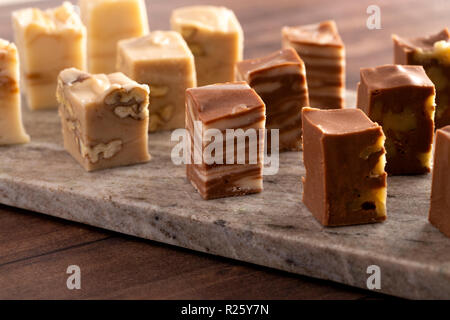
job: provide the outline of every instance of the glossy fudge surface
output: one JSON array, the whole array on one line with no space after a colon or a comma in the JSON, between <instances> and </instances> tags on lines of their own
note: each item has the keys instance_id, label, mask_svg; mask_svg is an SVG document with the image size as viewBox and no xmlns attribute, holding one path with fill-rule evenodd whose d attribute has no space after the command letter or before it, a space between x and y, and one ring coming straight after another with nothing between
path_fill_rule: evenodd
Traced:
<instances>
[{"instance_id":1,"label":"glossy fudge surface","mask_svg":"<svg viewBox=\"0 0 450 320\"><path fill-rule=\"evenodd\" d=\"M450 126L447 126L437 131L434 162L430 211L429 216L429 221L443 233L448 237L450 237L450 159Z\"/></svg>"},{"instance_id":2,"label":"glossy fudge surface","mask_svg":"<svg viewBox=\"0 0 450 320\"><path fill-rule=\"evenodd\" d=\"M108 75L102 74L94 75L72 68L62 71L58 78L57 98L60 104L59 113L61 120L65 149L83 166L85 170L90 171L140 163L150 160L150 156L148 152L148 111L149 91L148 86L138 84L121 73L115 73Z\"/></svg>"},{"instance_id":3,"label":"glossy fudge surface","mask_svg":"<svg viewBox=\"0 0 450 320\"><path fill-rule=\"evenodd\" d=\"M420 174L429 172L431 167L431 155L434 129L435 91L433 84L421 66L386 65L374 68L363 68L360 72L361 80L358 86L357 106L363 110L371 119L381 125L386 136L387 164L386 170L389 174L396 175Z\"/></svg>"},{"instance_id":4,"label":"glossy fudge surface","mask_svg":"<svg viewBox=\"0 0 450 320\"><path fill-rule=\"evenodd\" d=\"M279 150L283 151L296 150L301 149L301 109L309 105L308 94L304 64L294 49L287 48L264 57L242 61L237 64L237 76L238 80L244 80L257 92L266 104L266 129L279 129ZM269 151L271 148L270 133L268 136L267 144Z\"/></svg>"},{"instance_id":5,"label":"glossy fudge surface","mask_svg":"<svg viewBox=\"0 0 450 320\"><path fill-rule=\"evenodd\" d=\"M217 84L187 90L186 125L189 135L191 150L191 163L187 164L187 177L203 199L209 199L250 194L261 192L263 188L262 174L264 157L264 141L265 107L264 103L255 92L244 82L236 82L234 83ZM217 161L211 162L206 152L212 145L212 140L208 139L209 132L208 128L219 134L223 142L223 149L214 152ZM246 138L242 140L233 135L228 136L227 129L242 130L249 138L253 137L253 145L247 142ZM195 150L199 150L201 157L200 161L196 161ZM238 153L246 156L240 163ZM230 162L227 154L235 155Z\"/></svg>"},{"instance_id":6,"label":"glossy fudge surface","mask_svg":"<svg viewBox=\"0 0 450 320\"><path fill-rule=\"evenodd\" d=\"M428 76L434 83L436 90L436 112L435 117L436 127L439 128L450 124L450 33L446 27L439 32L428 36L411 38L403 38L393 34L394 50L394 63L398 64L413 65L422 65Z\"/></svg>"},{"instance_id":7,"label":"glossy fudge surface","mask_svg":"<svg viewBox=\"0 0 450 320\"><path fill-rule=\"evenodd\" d=\"M385 159L384 138L382 127L373 122L359 109L322 110L310 108L304 108L302 112L303 124L303 158L306 171L306 175L303 179L303 202L317 220L324 226L337 226L378 222L386 219L386 174L384 170Z\"/></svg>"}]
</instances>

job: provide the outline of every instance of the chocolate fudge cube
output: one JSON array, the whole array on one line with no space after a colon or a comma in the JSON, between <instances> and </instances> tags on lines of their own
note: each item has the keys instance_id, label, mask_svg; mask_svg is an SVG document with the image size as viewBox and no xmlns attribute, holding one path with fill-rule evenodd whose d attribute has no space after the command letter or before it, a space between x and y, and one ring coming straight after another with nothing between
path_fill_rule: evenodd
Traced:
<instances>
[{"instance_id":1,"label":"chocolate fudge cube","mask_svg":"<svg viewBox=\"0 0 450 320\"><path fill-rule=\"evenodd\" d=\"M422 65L425 71L434 84L436 89L436 112L435 117L436 129L450 124L450 33L446 27L438 33L429 36L412 38L402 38L393 34L394 50L394 63L405 65Z\"/></svg>"},{"instance_id":2,"label":"chocolate fudge cube","mask_svg":"<svg viewBox=\"0 0 450 320\"><path fill-rule=\"evenodd\" d=\"M303 128L303 158L306 171L306 175L303 179L303 202L317 220L324 226L338 226L378 222L386 219L386 179L387 175L384 170L385 162L384 136L381 126L373 122L359 109L320 110L307 107L302 110Z\"/></svg>"},{"instance_id":3,"label":"chocolate fudge cube","mask_svg":"<svg viewBox=\"0 0 450 320\"><path fill-rule=\"evenodd\" d=\"M325 109L343 108L345 100L345 49L344 44L340 36L335 22L330 20L315 24L292 27L284 27L282 30L283 48L292 47L297 51L300 57L305 62L309 94L310 106Z\"/></svg>"},{"instance_id":4,"label":"chocolate fudge cube","mask_svg":"<svg viewBox=\"0 0 450 320\"><path fill-rule=\"evenodd\" d=\"M151 160L148 151L148 117L149 89L147 85L140 85L120 73L94 75L72 68L61 71L59 76L56 96L59 103L59 114L61 119L64 144L65 149L81 164L86 171L90 171L145 162Z\"/></svg>"},{"instance_id":5,"label":"chocolate fudge cube","mask_svg":"<svg viewBox=\"0 0 450 320\"><path fill-rule=\"evenodd\" d=\"M434 128L435 92L434 85L427 76L422 66L387 65L374 68L363 68L360 72L361 81L358 85L357 106L363 110L371 119L381 125L386 136L387 163L386 170L390 175L424 174L430 171Z\"/></svg>"},{"instance_id":6,"label":"chocolate fudge cube","mask_svg":"<svg viewBox=\"0 0 450 320\"><path fill-rule=\"evenodd\" d=\"M242 195L261 192L263 188L262 169L263 171L264 153L265 105L261 98L244 82L218 84L188 89L186 93L186 128L189 133L190 145L190 161L187 165L187 177L203 198L208 199Z\"/></svg>"},{"instance_id":7,"label":"chocolate fudge cube","mask_svg":"<svg viewBox=\"0 0 450 320\"><path fill-rule=\"evenodd\" d=\"M431 203L429 215L429 221L443 233L448 237L450 237L450 159L450 125L436 131L436 140L433 173Z\"/></svg>"},{"instance_id":8,"label":"chocolate fudge cube","mask_svg":"<svg viewBox=\"0 0 450 320\"><path fill-rule=\"evenodd\" d=\"M274 53L266 57L242 61L237 64L237 80L246 81L258 94L262 98L266 105L266 127L268 130L273 129L279 129L279 149L282 151L297 150L301 149L301 109L309 104L304 64L294 49L288 48ZM269 139L267 144L269 151L272 144Z\"/></svg>"}]
</instances>

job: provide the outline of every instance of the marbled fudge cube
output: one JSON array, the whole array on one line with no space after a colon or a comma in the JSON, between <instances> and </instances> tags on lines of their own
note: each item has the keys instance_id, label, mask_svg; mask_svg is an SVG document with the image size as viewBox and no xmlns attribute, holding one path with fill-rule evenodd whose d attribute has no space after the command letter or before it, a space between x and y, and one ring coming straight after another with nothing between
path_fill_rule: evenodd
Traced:
<instances>
[{"instance_id":1,"label":"marbled fudge cube","mask_svg":"<svg viewBox=\"0 0 450 320\"><path fill-rule=\"evenodd\" d=\"M61 119L63 136L65 149L82 165L85 170L90 171L145 162L150 160L147 142L149 90L148 85L141 85L131 80L121 73L92 75L73 68L62 71L58 78L57 98L59 103L59 114Z\"/></svg>"},{"instance_id":2,"label":"marbled fudge cube","mask_svg":"<svg viewBox=\"0 0 450 320\"><path fill-rule=\"evenodd\" d=\"M12 16L16 43L19 50L23 90L26 95L29 108L33 110L38 109L57 108L57 103L55 95L58 73L66 68L73 67L80 69L85 69L86 63L86 31L73 5L68 2L64 2L63 6L43 11L39 9L29 8L13 12Z\"/></svg>"},{"instance_id":3,"label":"marbled fudge cube","mask_svg":"<svg viewBox=\"0 0 450 320\"><path fill-rule=\"evenodd\" d=\"M394 63L405 65L422 65L425 71L434 84L436 89L436 110L435 119L436 127L439 128L450 124L450 34L447 27L438 33L426 37L408 38L401 38L393 34L394 48Z\"/></svg>"},{"instance_id":4,"label":"marbled fudge cube","mask_svg":"<svg viewBox=\"0 0 450 320\"><path fill-rule=\"evenodd\" d=\"M187 165L187 176L193 185L204 199L210 199L261 192L263 188L262 174L264 159L264 145L265 105L259 96L244 82L235 82L188 89L186 95L186 128L189 133L190 161Z\"/></svg>"},{"instance_id":5,"label":"marbled fudge cube","mask_svg":"<svg viewBox=\"0 0 450 320\"><path fill-rule=\"evenodd\" d=\"M279 147L281 151L297 150L301 149L301 109L309 104L304 63L299 57L294 49L288 48L276 52L268 56L261 58L245 60L237 64L237 80L246 81L258 94L262 98L266 105L266 127L268 130L273 129L279 129ZM270 151L271 142L268 138L267 144Z\"/></svg>"},{"instance_id":6,"label":"marbled fudge cube","mask_svg":"<svg viewBox=\"0 0 450 320\"><path fill-rule=\"evenodd\" d=\"M144 83L150 85L150 110L149 131L169 130L179 128L184 128L185 120L185 90L196 86L196 78L194 58L185 42L179 33L172 31L155 31L146 36L120 41L118 47L118 56L117 69L139 83Z\"/></svg>"},{"instance_id":7,"label":"marbled fudge cube","mask_svg":"<svg viewBox=\"0 0 450 320\"><path fill-rule=\"evenodd\" d=\"M434 85L427 76L422 66L387 65L374 68L361 68L361 80L358 85L357 106L363 110L371 119L381 125L386 136L387 163L386 170L390 175L422 174L430 171L434 128L435 92Z\"/></svg>"},{"instance_id":8,"label":"marbled fudge cube","mask_svg":"<svg viewBox=\"0 0 450 320\"><path fill-rule=\"evenodd\" d=\"M186 41L195 57L198 85L201 86L210 84L234 81L235 77L235 63L243 59L243 31L234 13L225 7L205 6L181 7L175 10L172 15L171 20L172 29L181 33Z\"/></svg>"},{"instance_id":9,"label":"marbled fudge cube","mask_svg":"<svg viewBox=\"0 0 450 320\"><path fill-rule=\"evenodd\" d=\"M319 110L321 109L303 108L303 155L306 175L303 179L303 202L317 220L324 226L337 226L378 222L386 219L386 174L384 170L385 162L384 136L381 126L373 122L359 109Z\"/></svg>"},{"instance_id":10,"label":"marbled fudge cube","mask_svg":"<svg viewBox=\"0 0 450 320\"><path fill-rule=\"evenodd\" d=\"M117 44L119 40L142 36L148 33L149 30L145 0L79 0L79 4L81 11L81 17L87 28L88 62L88 70L92 73L111 73L116 71L116 66Z\"/></svg>"},{"instance_id":11,"label":"marbled fudge cube","mask_svg":"<svg viewBox=\"0 0 450 320\"><path fill-rule=\"evenodd\" d=\"M0 145L16 144L29 142L30 138L26 133L22 123L21 110L21 104L19 86L19 60L17 50L15 45L5 40L0 39Z\"/></svg>"}]
</instances>

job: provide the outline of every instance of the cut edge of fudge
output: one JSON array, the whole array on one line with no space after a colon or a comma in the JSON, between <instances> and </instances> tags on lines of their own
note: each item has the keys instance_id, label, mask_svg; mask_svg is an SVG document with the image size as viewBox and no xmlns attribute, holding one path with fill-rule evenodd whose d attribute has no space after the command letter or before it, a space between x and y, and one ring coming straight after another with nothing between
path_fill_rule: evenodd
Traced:
<instances>
[{"instance_id":1,"label":"cut edge of fudge","mask_svg":"<svg viewBox=\"0 0 450 320\"><path fill-rule=\"evenodd\" d=\"M339 34L337 26L334 20L328 20L322 22L306 25L291 26L287 26L283 27L282 32L285 38L289 41L293 43L309 45L325 46L338 47L344 47L344 44Z\"/></svg>"}]
</instances>

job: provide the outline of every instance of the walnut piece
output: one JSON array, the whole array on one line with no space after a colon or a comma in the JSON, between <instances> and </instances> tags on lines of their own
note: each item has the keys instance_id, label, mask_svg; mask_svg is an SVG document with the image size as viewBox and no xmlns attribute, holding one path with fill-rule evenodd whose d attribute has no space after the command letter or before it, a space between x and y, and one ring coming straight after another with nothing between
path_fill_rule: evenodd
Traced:
<instances>
[{"instance_id":1,"label":"walnut piece","mask_svg":"<svg viewBox=\"0 0 450 320\"><path fill-rule=\"evenodd\" d=\"M122 140L114 140L106 144L102 143L98 144L93 147L85 146L81 139L79 140L80 144L80 150L83 157L88 158L91 163L95 163L99 161L100 157L100 154L102 154L104 159L108 159L111 158L119 152L122 148Z\"/></svg>"}]
</instances>

